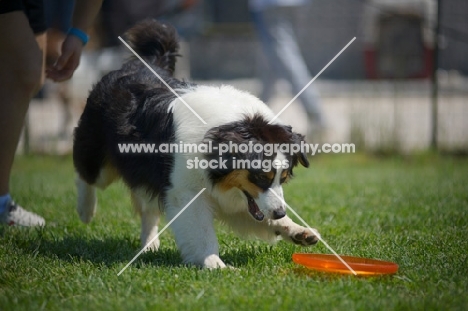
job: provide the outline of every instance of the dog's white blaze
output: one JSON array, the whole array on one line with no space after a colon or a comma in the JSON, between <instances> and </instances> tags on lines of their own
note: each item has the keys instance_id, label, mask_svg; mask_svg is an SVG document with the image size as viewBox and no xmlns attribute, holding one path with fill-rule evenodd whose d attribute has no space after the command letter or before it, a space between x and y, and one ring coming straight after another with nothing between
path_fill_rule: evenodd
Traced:
<instances>
[{"instance_id":1,"label":"dog's white blaze","mask_svg":"<svg viewBox=\"0 0 468 311\"><path fill-rule=\"evenodd\" d=\"M276 192L280 198L276 196L270 191L266 191L260 194L257 203L261 212L268 218L271 219L273 216L273 211L277 210L281 208L283 209L285 208L283 202L284 200L283 195L283 191L282 187L280 183L281 175L284 169L281 167L276 170L276 174L274 178L273 182L270 188ZM278 153L274 161L279 160L282 164L286 157L282 153Z\"/></svg>"}]
</instances>

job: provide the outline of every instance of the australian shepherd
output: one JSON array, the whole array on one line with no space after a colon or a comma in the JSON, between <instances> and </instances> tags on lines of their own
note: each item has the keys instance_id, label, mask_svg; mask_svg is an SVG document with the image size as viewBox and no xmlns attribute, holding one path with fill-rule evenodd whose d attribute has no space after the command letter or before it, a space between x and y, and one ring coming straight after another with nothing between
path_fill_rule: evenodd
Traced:
<instances>
[{"instance_id":1,"label":"australian shepherd","mask_svg":"<svg viewBox=\"0 0 468 311\"><path fill-rule=\"evenodd\" d=\"M237 148L242 145L248 146L289 145L302 143L305 137L294 132L292 128L274 119L274 115L267 105L254 96L229 86L202 86L178 80L173 77L178 47L176 34L173 28L153 20L145 20L128 31L125 36L130 45L168 85L170 89L136 57L130 59L121 68L106 75L94 86L87 100L86 106L74 133L73 159L77 174L78 203L77 210L82 221L88 223L96 212L96 188L104 189L113 182L121 178L130 190L133 207L141 217L141 244L155 251L159 248L158 226L161 213L172 219L204 188L203 192L171 224L183 262L209 268L222 268L226 266L219 256L219 248L213 222L216 218L241 235L255 237L268 241L283 239L302 246L314 245L318 240L315 232L292 221L286 214L282 185L292 177L292 168L300 164L308 168L307 155L301 152L266 152L260 148ZM169 144L205 147L198 150L171 152L157 152L159 147ZM123 143L127 146L144 144L156 146L152 152L122 152Z\"/></svg>"}]
</instances>

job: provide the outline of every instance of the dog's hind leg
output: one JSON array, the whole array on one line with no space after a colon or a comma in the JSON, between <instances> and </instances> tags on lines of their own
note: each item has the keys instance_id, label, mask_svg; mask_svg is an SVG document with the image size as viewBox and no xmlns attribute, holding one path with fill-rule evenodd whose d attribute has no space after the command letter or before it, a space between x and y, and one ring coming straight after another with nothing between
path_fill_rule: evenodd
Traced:
<instances>
[{"instance_id":1,"label":"dog's hind leg","mask_svg":"<svg viewBox=\"0 0 468 311\"><path fill-rule=\"evenodd\" d=\"M141 239L142 247L147 246L146 251L157 251L159 247L160 243L158 236L157 238L160 212L157 198L151 198L148 194L141 190L132 190L131 197L133 206L135 210L141 217Z\"/></svg>"},{"instance_id":2,"label":"dog's hind leg","mask_svg":"<svg viewBox=\"0 0 468 311\"><path fill-rule=\"evenodd\" d=\"M95 214L97 206L96 192L96 188L104 189L118 178L119 176L115 169L109 165L105 165L107 166L102 167L96 180L93 184L90 184L83 179L78 173L76 180L76 184L78 192L78 196L77 211L79 215L81 220L85 223L89 223Z\"/></svg>"},{"instance_id":3,"label":"dog's hind leg","mask_svg":"<svg viewBox=\"0 0 468 311\"><path fill-rule=\"evenodd\" d=\"M76 183L78 194L77 211L81 220L85 223L89 223L94 215L95 214L97 202L96 197L96 190L94 186L89 184L85 181L78 175L76 179Z\"/></svg>"}]
</instances>

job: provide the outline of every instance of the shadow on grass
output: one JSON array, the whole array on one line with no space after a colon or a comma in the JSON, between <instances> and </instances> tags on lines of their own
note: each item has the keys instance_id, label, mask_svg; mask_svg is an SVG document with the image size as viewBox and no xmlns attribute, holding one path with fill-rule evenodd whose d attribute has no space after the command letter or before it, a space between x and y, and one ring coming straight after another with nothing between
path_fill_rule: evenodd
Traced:
<instances>
[{"instance_id":1,"label":"shadow on grass","mask_svg":"<svg viewBox=\"0 0 468 311\"><path fill-rule=\"evenodd\" d=\"M14 239L15 246L26 253L33 253L35 257L38 255L66 261L72 263L84 263L89 262L95 265L102 265L110 267L116 264L128 263L141 249L136 241L123 238L85 239L81 237L66 237L62 239L53 240L37 237L34 239ZM177 266L182 265L182 261L180 257L179 253L176 249L166 248L163 246L156 252L151 251L141 254L134 262L135 265L169 266Z\"/></svg>"},{"instance_id":2,"label":"shadow on grass","mask_svg":"<svg viewBox=\"0 0 468 311\"><path fill-rule=\"evenodd\" d=\"M109 267L115 264L122 263L128 263L141 249L138 244L130 240L114 238L84 240L81 238L67 237L59 241L54 241L42 240L39 249L39 253L44 255L58 258L69 262L88 261L94 264L102 264ZM158 251L150 251L142 253L134 263L136 266L145 265L173 267L180 266L184 266L179 251L175 248L168 248L162 245ZM254 249L248 248L243 248L239 249L228 249L221 255L223 260L228 264L237 267L246 266L251 260L255 261L258 254Z\"/></svg>"},{"instance_id":3,"label":"shadow on grass","mask_svg":"<svg viewBox=\"0 0 468 311\"><path fill-rule=\"evenodd\" d=\"M94 265L102 265L109 267L119 264L127 264L141 249L137 240L129 238L102 238L65 237L62 239L57 239L51 240L50 237L46 237L39 233L34 237L30 236L24 239L17 237L10 240L17 249L21 249L25 253L31 253L35 256L39 255L72 263L84 263L88 262ZM185 266L182 261L179 251L174 247L164 247L164 243L158 251L150 251L142 253L133 264L136 266L149 265L157 267L170 267ZM236 267L246 266L251 260L255 261L258 254L255 248L226 248L222 255L222 259L229 265Z\"/></svg>"},{"instance_id":4,"label":"shadow on grass","mask_svg":"<svg viewBox=\"0 0 468 311\"><path fill-rule=\"evenodd\" d=\"M114 238L83 240L82 238L67 237L59 241L43 241L41 249L45 250L44 254L56 256L61 259L73 262L80 261L89 261L95 264L102 264L107 266L111 266L117 263L127 263L141 250L132 240ZM174 266L181 265L181 259L177 250L162 247L156 252L150 251L143 253L136 259L135 264L139 264L159 266Z\"/></svg>"},{"instance_id":5,"label":"shadow on grass","mask_svg":"<svg viewBox=\"0 0 468 311\"><path fill-rule=\"evenodd\" d=\"M255 262L257 257L259 256L257 251L252 248L240 248L242 249L236 248L237 249L229 248L224 248L224 252L220 256L223 261L228 265L235 267L240 267L245 266L251 261Z\"/></svg>"}]
</instances>

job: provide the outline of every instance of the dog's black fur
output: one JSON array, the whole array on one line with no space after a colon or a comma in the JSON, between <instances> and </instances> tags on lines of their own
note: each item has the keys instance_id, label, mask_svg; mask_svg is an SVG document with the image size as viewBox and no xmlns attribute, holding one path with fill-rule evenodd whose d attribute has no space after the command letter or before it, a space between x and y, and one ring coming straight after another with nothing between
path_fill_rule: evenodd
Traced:
<instances>
[{"instance_id":1,"label":"dog's black fur","mask_svg":"<svg viewBox=\"0 0 468 311\"><path fill-rule=\"evenodd\" d=\"M94 87L88 98L86 106L74 134L73 158L76 169L84 180L90 184L94 184L102 167L109 163L118 168L120 174L129 187L144 186L155 195L162 194L170 185L169 178L170 168L174 163L171 155L159 153L151 154L121 154L118 149L118 143L152 143L157 144L174 142L174 128L172 115L168 110L169 104L177 97L138 59L133 57L118 70L110 72ZM150 19L139 24L126 33L126 37L133 49L174 89L189 89L192 85L172 78L178 47L175 30Z\"/></svg>"}]
</instances>

